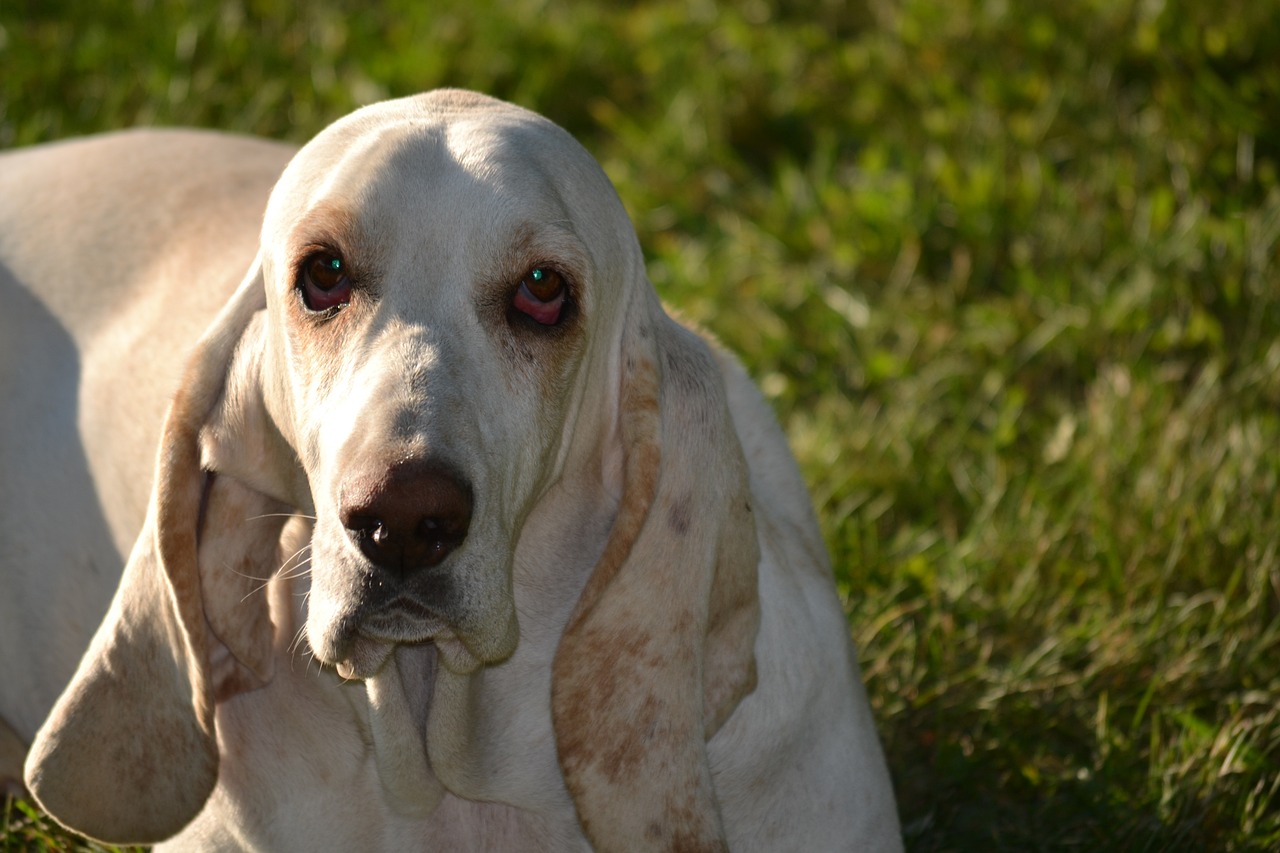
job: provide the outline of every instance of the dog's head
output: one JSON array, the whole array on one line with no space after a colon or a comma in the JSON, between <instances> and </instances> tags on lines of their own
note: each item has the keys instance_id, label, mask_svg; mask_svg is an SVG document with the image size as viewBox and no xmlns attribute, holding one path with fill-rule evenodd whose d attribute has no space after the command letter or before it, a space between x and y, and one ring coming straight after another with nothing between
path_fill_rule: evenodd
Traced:
<instances>
[{"instance_id":1,"label":"dog's head","mask_svg":"<svg viewBox=\"0 0 1280 853\"><path fill-rule=\"evenodd\" d=\"M430 752L437 772L464 774L463 743L475 714L457 680L509 658L520 639L512 563L530 514L564 476L594 476L614 518L606 541L580 543L596 567L570 586L581 593L558 645L553 700L561 765L587 831L596 842L661 827L686 839L719 836L703 744L753 684L756 548L742 456L727 411L718 368L707 349L666 319L647 281L633 231L608 178L567 133L533 113L472 93L447 90L365 108L330 126L297 154L269 197L258 259L197 349L166 423L151 511L113 609L33 751L29 775L39 799L74 827L109 840L144 841L171 834L196 813L216 779L215 700L270 682L273 629L254 581L276 570L281 520L291 508L314 516L305 635L316 657L348 678L374 678L398 645L430 643L438 652L451 708L432 712ZM122 677L145 667L162 674L126 727L76 718L90 703L126 690ZM72 767L110 761L109 749L166 766L101 798ZM602 764L621 755L638 774L622 780ZM665 791L648 810L638 807L659 777ZM124 798L148 803L128 815L113 812ZM157 754L156 733L172 742L166 757ZM639 718L650 735L629 737ZM539 535L556 537L554 520Z\"/></svg>"},{"instance_id":2,"label":"dog's head","mask_svg":"<svg viewBox=\"0 0 1280 853\"><path fill-rule=\"evenodd\" d=\"M583 397L580 365L611 338L640 263L630 228L610 184L593 160L561 129L532 113L468 93L447 92L368 107L328 128L299 153L272 194L263 229L261 272L267 300L263 365L266 406L304 470L316 518L307 635L318 658L355 677L372 673L396 643L434 640L449 668L465 672L509 656L519 635L511 587L511 557L524 517L558 472ZM216 458L219 436L211 433L210 449Z\"/></svg>"}]
</instances>

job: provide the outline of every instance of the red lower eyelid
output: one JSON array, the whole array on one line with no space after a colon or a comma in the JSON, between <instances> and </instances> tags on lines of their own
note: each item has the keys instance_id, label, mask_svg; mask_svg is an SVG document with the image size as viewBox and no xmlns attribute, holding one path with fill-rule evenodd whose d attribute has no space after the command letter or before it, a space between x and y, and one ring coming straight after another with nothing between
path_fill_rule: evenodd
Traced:
<instances>
[{"instance_id":1,"label":"red lower eyelid","mask_svg":"<svg viewBox=\"0 0 1280 853\"><path fill-rule=\"evenodd\" d=\"M563 308L564 298L563 292L550 302L542 302L533 297L529 292L526 286L522 284L517 291L513 301L513 306L522 313L539 323L545 325L554 325L559 319Z\"/></svg>"},{"instance_id":2,"label":"red lower eyelid","mask_svg":"<svg viewBox=\"0 0 1280 853\"><path fill-rule=\"evenodd\" d=\"M328 290L323 290L309 283L305 286L304 295L306 304L312 311L321 311L348 303L350 299L350 285L345 283Z\"/></svg>"}]
</instances>

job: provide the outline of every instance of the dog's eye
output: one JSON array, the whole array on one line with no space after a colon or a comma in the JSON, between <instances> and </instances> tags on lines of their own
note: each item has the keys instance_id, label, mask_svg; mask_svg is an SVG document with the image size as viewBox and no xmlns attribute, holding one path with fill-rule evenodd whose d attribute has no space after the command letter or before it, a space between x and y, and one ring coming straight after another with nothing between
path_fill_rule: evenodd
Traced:
<instances>
[{"instance_id":1,"label":"dog's eye","mask_svg":"<svg viewBox=\"0 0 1280 853\"><path fill-rule=\"evenodd\" d=\"M565 304L567 288L563 277L554 270L544 267L534 267L522 278L513 299L513 307L542 325L554 325L560 320Z\"/></svg>"},{"instance_id":2,"label":"dog's eye","mask_svg":"<svg viewBox=\"0 0 1280 853\"><path fill-rule=\"evenodd\" d=\"M348 273L346 262L338 255L327 251L319 251L310 255L303 261L299 274L298 287L305 305L310 311L321 312L341 307L349 303L351 296L351 280Z\"/></svg>"}]
</instances>

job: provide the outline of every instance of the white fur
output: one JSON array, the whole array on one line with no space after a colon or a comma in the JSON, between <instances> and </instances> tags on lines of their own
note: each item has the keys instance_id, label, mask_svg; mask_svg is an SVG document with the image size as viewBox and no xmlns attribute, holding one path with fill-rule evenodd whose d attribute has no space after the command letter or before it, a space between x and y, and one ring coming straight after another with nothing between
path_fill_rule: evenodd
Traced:
<instances>
[{"instance_id":1,"label":"white fur","mask_svg":"<svg viewBox=\"0 0 1280 853\"><path fill-rule=\"evenodd\" d=\"M901 847L892 789L807 492L771 411L732 357L677 328L652 294L632 229L602 171L565 133L534 114L478 96L446 91L372 106L334 124L300 152L257 141L185 131L132 132L0 155L0 585L0 719L28 744L27 783L53 815L85 833L117 842L168 840L173 849L252 850L893 850ZM445 459L471 486L475 504L465 541L443 563L460 601L433 623L400 618L404 645L343 627L362 616L368 566L339 521L344 486L360 469L387 470L403 459ZM508 323L503 311L514 278L535 263L572 273L579 316L561 339ZM318 233L350 255L365 288L327 325L299 313L294 270ZM594 749L636 718L634 700L669 709L618 758L646 769L622 779ZM621 698L595 691L615 659L649 680ZM135 784L117 779L121 755L148 769ZM599 733L567 730L573 719L608 719ZM634 508L644 521L627 539L618 527ZM174 527L191 532L206 514L196 553ZM162 803L153 775L182 794ZM315 517L284 525L275 508ZM186 373L182 357L205 328ZM598 643L616 635L619 657Z\"/></svg>"}]
</instances>

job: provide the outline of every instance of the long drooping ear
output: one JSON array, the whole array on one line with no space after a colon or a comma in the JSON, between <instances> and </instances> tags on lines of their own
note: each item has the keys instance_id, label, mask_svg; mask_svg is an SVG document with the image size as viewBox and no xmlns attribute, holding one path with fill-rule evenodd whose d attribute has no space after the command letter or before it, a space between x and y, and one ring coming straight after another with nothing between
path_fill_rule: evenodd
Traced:
<instances>
[{"instance_id":1,"label":"long drooping ear","mask_svg":"<svg viewBox=\"0 0 1280 853\"><path fill-rule=\"evenodd\" d=\"M257 360L245 354L245 332L265 302L257 263L194 350L163 426L149 511L109 611L74 676L35 739L26 764L27 785L43 807L69 828L111 843L149 843L175 834L198 813L217 780L214 701L263 684L271 677L272 628L263 589L279 563L279 537L286 507L234 479L202 470L200 432L211 422L238 418L224 409L245 404L253 377L235 376L236 399L227 401L228 380L236 370L250 370Z\"/></svg>"},{"instance_id":2,"label":"long drooping ear","mask_svg":"<svg viewBox=\"0 0 1280 853\"><path fill-rule=\"evenodd\" d=\"M623 489L614 527L556 650L552 689L553 715L560 763L582 825L596 849L604 851L727 850L705 744L755 684L754 641L758 626L757 572L759 555L744 458L729 415L721 375L706 344L668 319L652 298L639 320L627 324L622 348L618 434L623 450Z\"/></svg>"}]
</instances>

